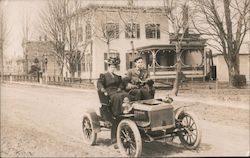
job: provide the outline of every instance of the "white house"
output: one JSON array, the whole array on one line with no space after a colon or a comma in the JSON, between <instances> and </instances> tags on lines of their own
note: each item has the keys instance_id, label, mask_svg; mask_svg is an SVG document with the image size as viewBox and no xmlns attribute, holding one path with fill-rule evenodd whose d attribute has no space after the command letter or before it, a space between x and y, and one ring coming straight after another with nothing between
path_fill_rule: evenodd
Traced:
<instances>
[{"instance_id":1,"label":"white house","mask_svg":"<svg viewBox=\"0 0 250 158\"><path fill-rule=\"evenodd\" d=\"M145 59L147 68L151 71L151 75L156 79L163 79L174 78L176 61L175 46L175 40L170 37L168 20L163 14L162 8L152 7L113 6L106 6L90 5L81 9L73 16L75 20L73 21L76 25L74 28L79 41L79 52L84 53L82 60L82 63L77 66L77 71L75 76L88 79L94 79L98 78L100 73L104 72L106 68L104 61L108 56L119 56L121 63L117 73L123 76L126 72L128 68L131 68L133 59L136 55L142 55ZM200 35L196 34L192 34L183 40L183 52L182 50L183 68L184 72L189 77L204 77L208 74L207 57L206 53L204 50L206 40L201 39ZM64 75L70 73L65 71Z\"/></svg>"}]
</instances>

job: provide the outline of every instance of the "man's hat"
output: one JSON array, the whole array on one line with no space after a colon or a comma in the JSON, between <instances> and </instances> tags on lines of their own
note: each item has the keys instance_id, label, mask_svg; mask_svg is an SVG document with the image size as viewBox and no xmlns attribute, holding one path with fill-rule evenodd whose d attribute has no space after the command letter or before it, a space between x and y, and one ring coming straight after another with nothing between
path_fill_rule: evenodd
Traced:
<instances>
[{"instance_id":1,"label":"man's hat","mask_svg":"<svg viewBox=\"0 0 250 158\"><path fill-rule=\"evenodd\" d=\"M140 59L143 59L142 56L139 56L135 58L134 61L135 62L136 62Z\"/></svg>"},{"instance_id":2,"label":"man's hat","mask_svg":"<svg viewBox=\"0 0 250 158\"><path fill-rule=\"evenodd\" d=\"M120 59L117 57L110 57L110 58L105 60L105 64L106 63L109 65L119 65L120 63Z\"/></svg>"}]
</instances>

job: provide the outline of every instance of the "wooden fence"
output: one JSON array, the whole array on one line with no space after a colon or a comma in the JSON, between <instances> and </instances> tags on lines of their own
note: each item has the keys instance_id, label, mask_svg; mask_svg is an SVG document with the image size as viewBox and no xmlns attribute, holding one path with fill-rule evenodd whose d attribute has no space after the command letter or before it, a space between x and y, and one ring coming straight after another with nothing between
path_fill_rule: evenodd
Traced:
<instances>
[{"instance_id":1,"label":"wooden fence","mask_svg":"<svg viewBox=\"0 0 250 158\"><path fill-rule=\"evenodd\" d=\"M4 81L9 82L25 82L41 84L56 85L64 86L79 87L94 87L93 81L92 80L79 78L74 77L70 77L52 76L42 76L42 77L27 75L4 75L3 78Z\"/></svg>"}]
</instances>

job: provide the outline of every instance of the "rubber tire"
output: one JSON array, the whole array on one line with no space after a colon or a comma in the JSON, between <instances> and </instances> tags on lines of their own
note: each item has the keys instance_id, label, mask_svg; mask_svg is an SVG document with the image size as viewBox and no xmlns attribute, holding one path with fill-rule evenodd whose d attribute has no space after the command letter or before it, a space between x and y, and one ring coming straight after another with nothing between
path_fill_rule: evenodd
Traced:
<instances>
[{"instance_id":1,"label":"rubber tire","mask_svg":"<svg viewBox=\"0 0 250 158\"><path fill-rule=\"evenodd\" d=\"M193 144L189 144L184 138L183 135L179 135L179 138L181 142L184 146L186 148L190 150L196 149L198 146L199 148L199 146L201 142L202 133L201 128L199 124L199 120L197 116L192 112L188 111L184 111L180 113L178 117L178 119L182 119L186 117L184 116L189 116L194 122L196 126L197 132L197 134L195 142Z\"/></svg>"},{"instance_id":2,"label":"rubber tire","mask_svg":"<svg viewBox=\"0 0 250 158\"><path fill-rule=\"evenodd\" d=\"M94 132L92 119L91 118L89 115L84 115L83 118L82 123L83 137L84 143L92 146L93 145L96 143L97 135L98 134ZM90 139L87 138L85 133L84 130L84 119L88 119L92 130L91 134L93 135L91 136Z\"/></svg>"},{"instance_id":3,"label":"rubber tire","mask_svg":"<svg viewBox=\"0 0 250 158\"><path fill-rule=\"evenodd\" d=\"M131 155L129 155L127 154L125 149L122 143L122 141L120 135L121 130L124 125L129 126L129 127L132 131L133 132L136 144L136 150L135 155L131 156L134 157L140 157L142 152L142 141L140 133L136 124L132 121L128 119L123 119L123 121L122 119L118 125L117 130L117 145L120 151L123 155L127 157Z\"/></svg>"}]
</instances>

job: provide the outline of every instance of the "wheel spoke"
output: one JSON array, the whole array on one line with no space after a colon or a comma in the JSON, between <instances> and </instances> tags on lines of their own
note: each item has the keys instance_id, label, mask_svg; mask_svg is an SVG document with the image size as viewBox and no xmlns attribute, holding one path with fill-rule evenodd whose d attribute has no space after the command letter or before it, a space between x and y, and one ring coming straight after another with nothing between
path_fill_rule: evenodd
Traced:
<instances>
[{"instance_id":1,"label":"wheel spoke","mask_svg":"<svg viewBox=\"0 0 250 158\"><path fill-rule=\"evenodd\" d=\"M187 143L190 144L191 140L190 134L189 136L188 134L188 139Z\"/></svg>"},{"instance_id":2,"label":"wheel spoke","mask_svg":"<svg viewBox=\"0 0 250 158\"><path fill-rule=\"evenodd\" d=\"M195 124L194 120L190 126L190 128L194 127L192 126L195 125Z\"/></svg>"},{"instance_id":3,"label":"wheel spoke","mask_svg":"<svg viewBox=\"0 0 250 158\"><path fill-rule=\"evenodd\" d=\"M190 145L191 139L189 135L187 135L187 136L187 141Z\"/></svg>"},{"instance_id":4,"label":"wheel spoke","mask_svg":"<svg viewBox=\"0 0 250 158\"><path fill-rule=\"evenodd\" d=\"M189 118L191 117L186 116L188 117L186 117L188 121L187 125L190 126L191 119Z\"/></svg>"},{"instance_id":5,"label":"wheel spoke","mask_svg":"<svg viewBox=\"0 0 250 158\"><path fill-rule=\"evenodd\" d=\"M192 144L193 140L192 142L192 137L193 136L189 135L189 144Z\"/></svg>"},{"instance_id":6,"label":"wheel spoke","mask_svg":"<svg viewBox=\"0 0 250 158\"><path fill-rule=\"evenodd\" d=\"M126 148L126 152L128 156L130 153L129 148Z\"/></svg>"},{"instance_id":7,"label":"wheel spoke","mask_svg":"<svg viewBox=\"0 0 250 158\"><path fill-rule=\"evenodd\" d=\"M123 130L121 131L125 138L127 138L128 137L127 132L126 134L124 130Z\"/></svg>"},{"instance_id":8,"label":"wheel spoke","mask_svg":"<svg viewBox=\"0 0 250 158\"><path fill-rule=\"evenodd\" d=\"M190 143L194 143L195 138L193 138L193 135L190 135L190 141L191 139Z\"/></svg>"},{"instance_id":9,"label":"wheel spoke","mask_svg":"<svg viewBox=\"0 0 250 158\"><path fill-rule=\"evenodd\" d=\"M185 117L186 123L187 126L188 124L188 119L189 118Z\"/></svg>"},{"instance_id":10,"label":"wheel spoke","mask_svg":"<svg viewBox=\"0 0 250 158\"><path fill-rule=\"evenodd\" d=\"M187 140L187 135L184 135L184 139Z\"/></svg>"},{"instance_id":11,"label":"wheel spoke","mask_svg":"<svg viewBox=\"0 0 250 158\"><path fill-rule=\"evenodd\" d=\"M136 149L131 143L130 146L133 150L134 151L136 151Z\"/></svg>"},{"instance_id":12,"label":"wheel spoke","mask_svg":"<svg viewBox=\"0 0 250 158\"><path fill-rule=\"evenodd\" d=\"M194 143L196 139L197 138L193 136L195 135L191 135L192 140L193 139L192 143Z\"/></svg>"},{"instance_id":13,"label":"wheel spoke","mask_svg":"<svg viewBox=\"0 0 250 158\"><path fill-rule=\"evenodd\" d=\"M120 135L121 140L127 139L125 137L121 135L121 137Z\"/></svg>"},{"instance_id":14,"label":"wheel spoke","mask_svg":"<svg viewBox=\"0 0 250 158\"><path fill-rule=\"evenodd\" d=\"M192 132L194 131L194 129L191 133L193 133L191 134L197 136L197 132ZM195 130L196 131L196 128Z\"/></svg>"}]
</instances>

